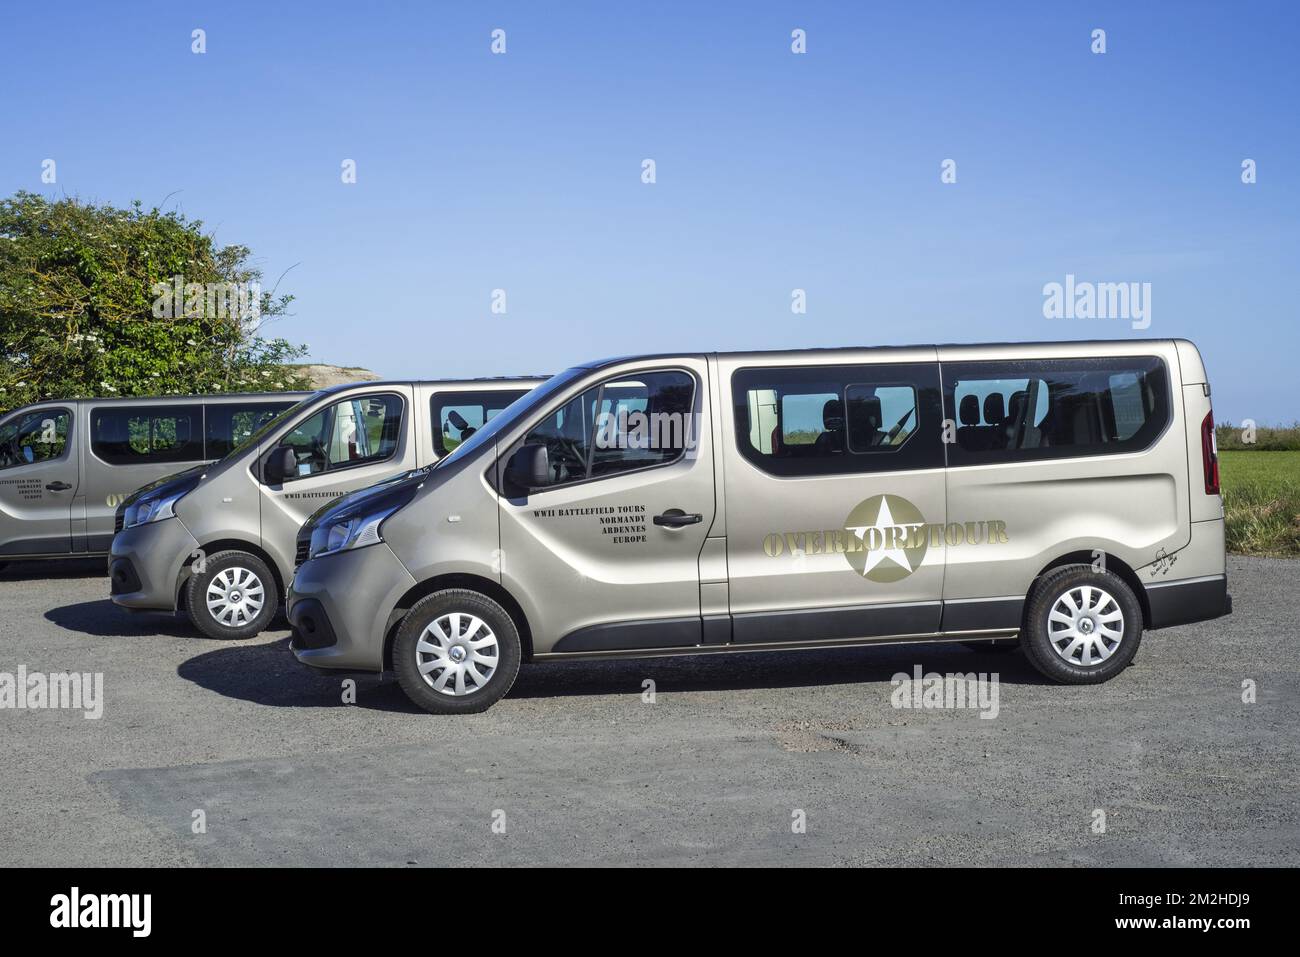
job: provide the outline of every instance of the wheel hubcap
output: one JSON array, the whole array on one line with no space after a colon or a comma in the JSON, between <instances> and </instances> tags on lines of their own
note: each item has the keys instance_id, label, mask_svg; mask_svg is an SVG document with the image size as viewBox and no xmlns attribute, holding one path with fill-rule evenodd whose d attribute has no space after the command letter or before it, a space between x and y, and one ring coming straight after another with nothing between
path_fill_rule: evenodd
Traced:
<instances>
[{"instance_id":1,"label":"wheel hubcap","mask_svg":"<svg viewBox=\"0 0 1300 957\"><path fill-rule=\"evenodd\" d=\"M1073 665L1089 666L1101 663L1113 655L1123 639L1125 624L1122 610L1115 598L1105 590L1094 586L1077 586L1060 595L1049 614L1048 625L1048 637L1053 648L1062 659Z\"/></svg>"},{"instance_id":2,"label":"wheel hubcap","mask_svg":"<svg viewBox=\"0 0 1300 957\"><path fill-rule=\"evenodd\" d=\"M416 644L416 661L418 672L426 683L437 692L451 696L463 696L481 690L491 679L497 668L499 651L498 640L488 625L476 616L466 613L450 613L437 618L426 627Z\"/></svg>"},{"instance_id":3,"label":"wheel hubcap","mask_svg":"<svg viewBox=\"0 0 1300 957\"><path fill-rule=\"evenodd\" d=\"M208 585L206 593L206 605L213 620L226 627L237 628L247 624L255 619L263 608L265 600L264 587L259 577L249 569L237 565L216 573Z\"/></svg>"}]
</instances>

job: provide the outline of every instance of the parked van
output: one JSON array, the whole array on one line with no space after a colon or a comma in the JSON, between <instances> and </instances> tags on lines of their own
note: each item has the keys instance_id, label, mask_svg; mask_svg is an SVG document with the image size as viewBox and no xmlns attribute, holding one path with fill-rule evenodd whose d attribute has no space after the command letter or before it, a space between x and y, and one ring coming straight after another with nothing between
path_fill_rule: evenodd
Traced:
<instances>
[{"instance_id":1,"label":"parked van","mask_svg":"<svg viewBox=\"0 0 1300 957\"><path fill-rule=\"evenodd\" d=\"M1201 357L1191 342L1165 340L646 356L599 362L567 370L497 418L430 471L323 513L301 532L309 557L293 579L288 608L297 660L320 669L393 672L410 699L435 714L481 711L507 692L522 661L701 654L908 642L1015 641L1044 676L1066 684L1107 681L1131 662L1144 631L1228 614L1223 516L1209 387Z\"/></svg>"},{"instance_id":2,"label":"parked van","mask_svg":"<svg viewBox=\"0 0 1300 957\"><path fill-rule=\"evenodd\" d=\"M213 396L54 400L24 406L0 420L0 560L55 559L106 555L114 533L114 515L119 504L136 489L183 467L221 458L270 419L302 398L302 392Z\"/></svg>"},{"instance_id":3,"label":"parked van","mask_svg":"<svg viewBox=\"0 0 1300 957\"><path fill-rule=\"evenodd\" d=\"M277 612L295 564L295 536L304 519L322 505L354 491L428 465L457 448L542 380L505 378L457 381L353 383L321 390L280 414L214 464L187 471L140 490L120 505L110 558L111 593L113 602L130 610L183 610L198 630L213 638L247 638L263 630Z\"/></svg>"}]
</instances>

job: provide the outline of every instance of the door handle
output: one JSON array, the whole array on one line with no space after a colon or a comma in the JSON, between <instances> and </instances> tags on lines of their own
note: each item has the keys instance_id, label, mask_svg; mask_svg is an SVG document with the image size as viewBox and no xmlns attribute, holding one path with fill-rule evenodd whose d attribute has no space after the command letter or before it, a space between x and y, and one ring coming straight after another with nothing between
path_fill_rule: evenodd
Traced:
<instances>
[{"instance_id":1,"label":"door handle","mask_svg":"<svg viewBox=\"0 0 1300 957\"><path fill-rule=\"evenodd\" d=\"M703 516L699 513L686 513L679 509L668 509L664 513L654 516L653 521L654 525L670 528L678 528L702 522Z\"/></svg>"},{"instance_id":2,"label":"door handle","mask_svg":"<svg viewBox=\"0 0 1300 957\"><path fill-rule=\"evenodd\" d=\"M52 491L64 491L73 488L71 484L60 481L55 481L46 484L45 489Z\"/></svg>"}]
</instances>

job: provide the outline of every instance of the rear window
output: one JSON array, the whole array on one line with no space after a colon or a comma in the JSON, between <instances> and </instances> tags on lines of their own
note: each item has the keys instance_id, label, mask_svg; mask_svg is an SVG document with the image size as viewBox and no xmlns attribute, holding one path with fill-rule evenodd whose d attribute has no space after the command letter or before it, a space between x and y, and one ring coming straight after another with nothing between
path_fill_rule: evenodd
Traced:
<instances>
[{"instance_id":1,"label":"rear window","mask_svg":"<svg viewBox=\"0 0 1300 957\"><path fill-rule=\"evenodd\" d=\"M100 407L91 411L91 450L100 460L113 465L194 462L204 461L202 421L202 406L196 404L183 406L127 407Z\"/></svg>"},{"instance_id":2,"label":"rear window","mask_svg":"<svg viewBox=\"0 0 1300 957\"><path fill-rule=\"evenodd\" d=\"M1170 409L1168 374L1163 362L1155 357L1120 357L1103 359L1025 360L944 364L945 413L952 427L949 465L981 464L1004 461L1111 454L1138 451L1151 445L1169 423Z\"/></svg>"}]
</instances>

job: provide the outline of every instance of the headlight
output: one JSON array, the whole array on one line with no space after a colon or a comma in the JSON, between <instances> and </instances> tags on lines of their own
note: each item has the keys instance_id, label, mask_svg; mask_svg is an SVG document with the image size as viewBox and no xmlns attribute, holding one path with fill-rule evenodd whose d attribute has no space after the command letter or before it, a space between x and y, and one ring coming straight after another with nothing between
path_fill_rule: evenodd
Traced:
<instances>
[{"instance_id":1,"label":"headlight","mask_svg":"<svg viewBox=\"0 0 1300 957\"><path fill-rule=\"evenodd\" d=\"M420 471L398 480L388 480L343 497L338 505L318 512L305 525L303 531L310 529L308 559L383 542L381 526L385 520L412 501L427 476Z\"/></svg>"},{"instance_id":2,"label":"headlight","mask_svg":"<svg viewBox=\"0 0 1300 957\"><path fill-rule=\"evenodd\" d=\"M174 507L183 496L193 489L192 485L178 489L171 489L160 495L147 495L125 508L123 528L129 528L174 517Z\"/></svg>"},{"instance_id":3,"label":"headlight","mask_svg":"<svg viewBox=\"0 0 1300 957\"><path fill-rule=\"evenodd\" d=\"M321 525L312 531L308 557L312 558L354 548L375 544L382 541L379 531L380 524L405 503L389 505L380 509Z\"/></svg>"}]
</instances>

